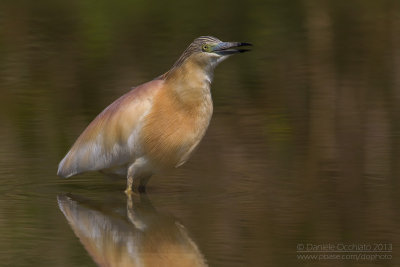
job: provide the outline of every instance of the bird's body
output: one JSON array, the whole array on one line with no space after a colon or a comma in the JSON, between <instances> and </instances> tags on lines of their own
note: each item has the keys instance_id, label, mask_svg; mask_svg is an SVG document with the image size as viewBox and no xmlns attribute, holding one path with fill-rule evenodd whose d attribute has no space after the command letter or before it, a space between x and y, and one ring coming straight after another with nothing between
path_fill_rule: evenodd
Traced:
<instances>
[{"instance_id":1,"label":"bird's body","mask_svg":"<svg viewBox=\"0 0 400 267\"><path fill-rule=\"evenodd\" d=\"M243 50L233 50L223 47L221 55L204 51L205 45L232 44L230 48L249 44L241 43L224 43L213 37L200 37L192 43L171 70L156 79L136 87L115 101L96 117L78 138L71 149L59 164L58 175L68 177L82 172L96 170L124 175L128 176L128 185L127 192L131 190L133 180L137 180L143 188L152 174L170 168L177 167L185 163L204 135L211 118L213 108L210 89L214 67L231 53L245 51Z\"/></svg>"}]
</instances>

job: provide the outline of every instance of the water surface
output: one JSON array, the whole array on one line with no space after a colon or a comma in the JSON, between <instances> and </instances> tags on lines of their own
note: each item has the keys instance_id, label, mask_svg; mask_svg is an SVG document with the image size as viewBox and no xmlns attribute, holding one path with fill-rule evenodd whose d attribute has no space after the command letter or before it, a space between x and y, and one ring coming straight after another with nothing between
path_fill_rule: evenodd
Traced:
<instances>
[{"instance_id":1,"label":"water surface","mask_svg":"<svg viewBox=\"0 0 400 267\"><path fill-rule=\"evenodd\" d=\"M193 3L101 1L2 1L0 9L0 263L5 266L96 266L100 261L83 237L84 229L107 237L98 225L99 220L108 223L116 236L145 236L153 240L170 240L167 247L148 246L134 238L104 251L116 259L139 254L129 254L126 249L129 242L137 247L135 251L151 251L155 258L169 249L187 248L189 254L175 253L178 262L191 253L201 262L214 266L288 266L302 265L351 266L357 264L395 266L399 264L400 154L400 9L398 1L272 1L249 1L239 5L228 1ZM154 78L168 70L190 42L199 35L214 35L225 41L246 41L254 44L254 51L230 58L217 67L213 85L214 115L208 131L199 148L186 165L168 174L154 176L150 181L144 209L140 201L130 203L123 193L126 181L109 179L98 173L88 173L65 180L56 177L57 164L84 128L103 108L132 87ZM302 246L308 244L391 244L393 252L383 253L392 259L354 260L300 260ZM135 213L134 209L143 209L158 223L150 234L140 227L148 217ZM67 205L76 217L64 215Z\"/></svg>"}]
</instances>

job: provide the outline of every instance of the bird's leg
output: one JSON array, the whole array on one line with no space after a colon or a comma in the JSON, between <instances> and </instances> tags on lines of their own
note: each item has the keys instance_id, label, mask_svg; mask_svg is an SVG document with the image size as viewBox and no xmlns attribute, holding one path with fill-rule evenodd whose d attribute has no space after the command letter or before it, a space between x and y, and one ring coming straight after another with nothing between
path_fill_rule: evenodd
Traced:
<instances>
[{"instance_id":1,"label":"bird's leg","mask_svg":"<svg viewBox=\"0 0 400 267\"><path fill-rule=\"evenodd\" d=\"M146 228L146 224L143 220L143 216L140 216L140 210L142 195L135 194L131 194L127 196L127 216L129 220L135 227L136 228L142 231ZM133 200L136 199L136 201Z\"/></svg>"},{"instance_id":2,"label":"bird's leg","mask_svg":"<svg viewBox=\"0 0 400 267\"><path fill-rule=\"evenodd\" d=\"M135 163L131 165L130 166L127 171L127 187L125 191L126 195L130 196L133 192L133 184L135 173Z\"/></svg>"},{"instance_id":3,"label":"bird's leg","mask_svg":"<svg viewBox=\"0 0 400 267\"><path fill-rule=\"evenodd\" d=\"M144 170L147 163L147 162L141 158L139 158L128 168L127 177L127 188L125 191L126 195L134 193L134 189L137 188L137 192L140 193L144 193L145 191L145 187L151 175L145 171L146 172L142 171Z\"/></svg>"},{"instance_id":4,"label":"bird's leg","mask_svg":"<svg viewBox=\"0 0 400 267\"><path fill-rule=\"evenodd\" d=\"M128 196L132 194L133 177L132 175L128 175L127 180L127 187L125 191L125 194L129 195Z\"/></svg>"}]
</instances>

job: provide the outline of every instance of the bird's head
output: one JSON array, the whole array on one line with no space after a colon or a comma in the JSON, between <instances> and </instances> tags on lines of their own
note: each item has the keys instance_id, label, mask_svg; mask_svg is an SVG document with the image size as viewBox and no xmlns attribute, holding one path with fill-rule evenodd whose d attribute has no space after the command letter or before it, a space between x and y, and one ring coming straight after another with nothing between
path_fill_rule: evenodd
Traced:
<instances>
[{"instance_id":1,"label":"bird's head","mask_svg":"<svg viewBox=\"0 0 400 267\"><path fill-rule=\"evenodd\" d=\"M198 51L207 56L211 57L215 57L219 58L227 56L238 53L248 52L249 50L250 43L236 42L223 42L218 39L214 37L208 36L204 36L196 39L194 41L191 45L193 45L198 48Z\"/></svg>"},{"instance_id":2,"label":"bird's head","mask_svg":"<svg viewBox=\"0 0 400 267\"><path fill-rule=\"evenodd\" d=\"M201 64L204 68L209 67L213 68L219 63L223 60L232 55L237 53L241 53L249 51L250 43L236 42L223 42L217 38L210 36L202 36L195 39L187 48L175 64L174 67L178 67L184 63L187 60Z\"/></svg>"}]
</instances>

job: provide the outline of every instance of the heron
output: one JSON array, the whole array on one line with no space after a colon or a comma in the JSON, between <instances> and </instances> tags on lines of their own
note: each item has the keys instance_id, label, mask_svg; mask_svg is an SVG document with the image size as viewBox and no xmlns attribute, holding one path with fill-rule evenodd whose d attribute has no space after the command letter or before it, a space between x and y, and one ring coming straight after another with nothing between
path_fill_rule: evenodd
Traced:
<instances>
[{"instance_id":1,"label":"heron","mask_svg":"<svg viewBox=\"0 0 400 267\"><path fill-rule=\"evenodd\" d=\"M213 113L213 104L210 90L215 67L222 61L234 54L249 51L251 44L243 42L223 42L217 38L210 36L201 36L193 41L174 64L170 70L154 79L130 90L104 109L87 127L78 138L59 164L57 175L66 178L88 171L100 171L106 173L127 176L126 194L130 194L136 190L140 192L145 191L149 178L154 174L178 167L185 163L203 138L208 127Z\"/></svg>"}]
</instances>

